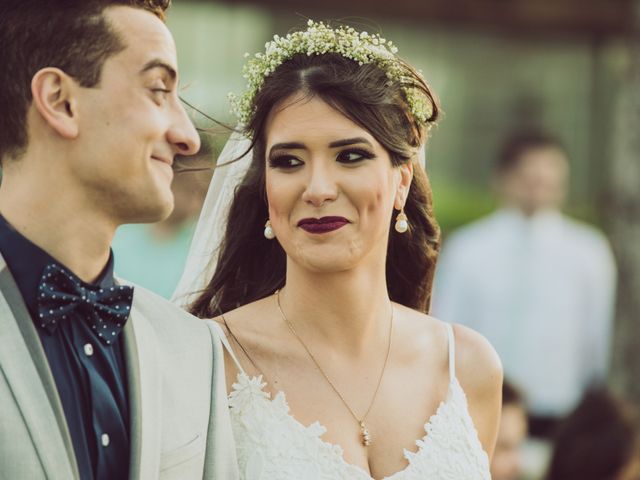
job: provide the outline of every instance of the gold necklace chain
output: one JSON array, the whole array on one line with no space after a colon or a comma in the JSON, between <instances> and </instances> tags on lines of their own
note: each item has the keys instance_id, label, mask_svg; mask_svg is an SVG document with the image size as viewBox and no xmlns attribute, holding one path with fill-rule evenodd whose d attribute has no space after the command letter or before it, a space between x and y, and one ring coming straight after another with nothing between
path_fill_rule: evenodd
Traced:
<instances>
[{"instance_id":1,"label":"gold necklace chain","mask_svg":"<svg viewBox=\"0 0 640 480\"><path fill-rule=\"evenodd\" d=\"M372 442L370 434L365 424L365 420L372 408L379 390L389 358L391 349L394 314L393 307L391 304L391 315L389 329L389 337L385 359L375 390L368 408L364 415L359 419L343 396L328 376L321 367L318 361L298 334L293 325L284 313L280 304L280 292L278 289L275 294L276 305L283 319L292 333L303 347L315 365L327 382L338 396L353 417L359 424L361 432L361 441L364 446L370 446Z\"/></svg>"}]
</instances>

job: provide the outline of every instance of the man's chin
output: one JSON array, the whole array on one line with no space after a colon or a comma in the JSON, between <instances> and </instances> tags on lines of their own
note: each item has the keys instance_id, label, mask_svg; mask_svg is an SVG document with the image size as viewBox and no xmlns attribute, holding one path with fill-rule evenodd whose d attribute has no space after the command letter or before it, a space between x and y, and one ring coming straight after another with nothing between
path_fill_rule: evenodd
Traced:
<instances>
[{"instance_id":1,"label":"man's chin","mask_svg":"<svg viewBox=\"0 0 640 480\"><path fill-rule=\"evenodd\" d=\"M173 194L169 196L164 196L153 203L149 201L139 205L131 204L123 216L122 223L155 223L160 222L168 218L174 207L174 201Z\"/></svg>"}]
</instances>

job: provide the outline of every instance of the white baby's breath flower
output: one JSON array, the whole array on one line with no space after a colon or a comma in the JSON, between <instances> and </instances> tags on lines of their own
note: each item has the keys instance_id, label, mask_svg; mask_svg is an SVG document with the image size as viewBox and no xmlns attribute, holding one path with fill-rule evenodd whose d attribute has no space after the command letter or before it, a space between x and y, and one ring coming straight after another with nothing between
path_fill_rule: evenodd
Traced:
<instances>
[{"instance_id":1,"label":"white baby's breath flower","mask_svg":"<svg viewBox=\"0 0 640 480\"><path fill-rule=\"evenodd\" d=\"M351 27L342 26L334 29L321 22L315 22L309 18L306 30L288 34L284 37L275 35L272 41L265 43L265 53L256 53L252 59L248 53L244 56L249 59L243 70L243 76L247 81L247 90L239 97L230 93L229 98L234 112L242 124L247 124L255 108L254 99L262 86L266 77L275 71L277 67L297 54L305 54L309 56L331 53L337 53L356 62L360 65L374 64L383 69L390 80L402 83L404 71L396 57L397 49L393 43L377 35L366 32L358 32ZM402 87L408 104L415 119L424 124L431 115L432 106L423 93L414 87Z\"/></svg>"}]
</instances>

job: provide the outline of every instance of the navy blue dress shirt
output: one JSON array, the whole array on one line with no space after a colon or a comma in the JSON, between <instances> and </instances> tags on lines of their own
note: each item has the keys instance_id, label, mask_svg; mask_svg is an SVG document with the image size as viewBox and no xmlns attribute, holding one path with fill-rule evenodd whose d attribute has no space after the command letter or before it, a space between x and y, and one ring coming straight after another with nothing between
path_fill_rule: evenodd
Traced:
<instances>
[{"instance_id":1,"label":"navy blue dress shirt","mask_svg":"<svg viewBox=\"0 0 640 480\"><path fill-rule=\"evenodd\" d=\"M128 478L130 453L129 424L129 410L126 385L126 373L121 335L109 345L101 341L79 314L73 314L51 334L39 325L37 297L40 280L45 267L51 263L61 264L18 232L0 214L0 250L17 285L36 327L58 390L74 449L81 480L118 480ZM114 285L113 270L113 254L95 284L106 289Z\"/></svg>"}]
</instances>

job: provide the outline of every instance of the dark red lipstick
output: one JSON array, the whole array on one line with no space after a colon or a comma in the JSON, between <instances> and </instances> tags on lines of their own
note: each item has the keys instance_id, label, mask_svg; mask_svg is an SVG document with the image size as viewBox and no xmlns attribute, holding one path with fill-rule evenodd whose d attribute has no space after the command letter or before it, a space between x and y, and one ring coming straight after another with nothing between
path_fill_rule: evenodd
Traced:
<instances>
[{"instance_id":1,"label":"dark red lipstick","mask_svg":"<svg viewBox=\"0 0 640 480\"><path fill-rule=\"evenodd\" d=\"M316 234L321 234L330 232L338 229L349 223L349 222L346 218L337 216L327 216L320 218L306 218L299 221L298 226L309 233Z\"/></svg>"}]
</instances>

